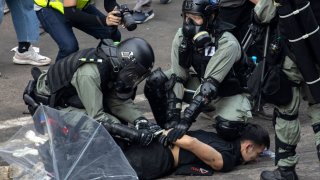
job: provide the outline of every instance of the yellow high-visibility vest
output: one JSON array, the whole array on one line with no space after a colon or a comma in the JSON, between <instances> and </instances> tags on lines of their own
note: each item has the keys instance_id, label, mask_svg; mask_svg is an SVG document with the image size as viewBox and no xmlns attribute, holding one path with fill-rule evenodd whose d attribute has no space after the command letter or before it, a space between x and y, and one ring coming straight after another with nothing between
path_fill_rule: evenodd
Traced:
<instances>
[{"instance_id":1,"label":"yellow high-visibility vest","mask_svg":"<svg viewBox=\"0 0 320 180\"><path fill-rule=\"evenodd\" d=\"M76 5L77 9L81 9L80 10L87 6L91 1L92 0L77 0L77 7Z\"/></svg>"},{"instance_id":2,"label":"yellow high-visibility vest","mask_svg":"<svg viewBox=\"0 0 320 180\"><path fill-rule=\"evenodd\" d=\"M42 7L50 7L57 10L58 11L63 14L64 14L64 8L63 3L59 0L51 1L53 0L34 0L35 4Z\"/></svg>"},{"instance_id":3,"label":"yellow high-visibility vest","mask_svg":"<svg viewBox=\"0 0 320 180\"><path fill-rule=\"evenodd\" d=\"M50 7L57 10L58 11L63 14L64 14L64 8L63 3L59 0L34 0L35 4L42 7ZM91 1L92 0L77 0L77 6L76 4L77 9L81 9L80 10L87 6Z\"/></svg>"}]
</instances>

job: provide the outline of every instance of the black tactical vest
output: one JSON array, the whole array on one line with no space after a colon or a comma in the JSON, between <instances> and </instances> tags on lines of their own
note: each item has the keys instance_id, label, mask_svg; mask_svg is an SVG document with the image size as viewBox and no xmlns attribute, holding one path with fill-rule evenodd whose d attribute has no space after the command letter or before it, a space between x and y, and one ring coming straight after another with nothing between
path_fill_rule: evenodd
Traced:
<instances>
[{"instance_id":1,"label":"black tactical vest","mask_svg":"<svg viewBox=\"0 0 320 180\"><path fill-rule=\"evenodd\" d=\"M193 48L192 52L188 55L191 56L191 65L197 73L197 77L201 80L204 76L205 71L209 61L214 53L212 53L214 48L214 51L217 51L218 47L218 42L224 32L231 32L234 28L234 26L219 19L217 19L212 26L213 26L212 30L215 30L210 33L211 34L215 37L215 42L213 42L205 49L201 51L197 51L197 50ZM237 78L236 73L233 68L232 68L224 79L220 84L219 86L218 95L223 97L227 96L231 96L242 92L242 91L239 80Z\"/></svg>"},{"instance_id":2,"label":"black tactical vest","mask_svg":"<svg viewBox=\"0 0 320 180\"><path fill-rule=\"evenodd\" d=\"M76 72L79 67L86 63L93 63L97 64L101 80L101 84L102 94L108 92L108 84L115 76L114 68L117 61L115 48L107 48L107 50L100 48L92 48L88 49L82 50L62 59L50 67L47 74L47 82L51 93L50 102L49 106L53 107L60 106L64 107L69 105L68 100L77 94L76 89L71 85L71 81L75 72ZM102 96L105 97L105 95ZM102 101L105 102L105 100Z\"/></svg>"}]
</instances>

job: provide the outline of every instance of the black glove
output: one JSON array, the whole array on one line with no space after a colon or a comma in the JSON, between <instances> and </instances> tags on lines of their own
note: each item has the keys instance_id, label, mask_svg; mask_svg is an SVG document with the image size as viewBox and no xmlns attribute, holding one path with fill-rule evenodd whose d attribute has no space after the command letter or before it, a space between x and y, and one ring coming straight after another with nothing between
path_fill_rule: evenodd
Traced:
<instances>
[{"instance_id":1,"label":"black glove","mask_svg":"<svg viewBox=\"0 0 320 180\"><path fill-rule=\"evenodd\" d=\"M154 134L149 132L149 131L144 130L140 130L139 133L139 139L137 141L140 145L144 146L148 146L152 141L154 137Z\"/></svg>"},{"instance_id":2,"label":"black glove","mask_svg":"<svg viewBox=\"0 0 320 180\"><path fill-rule=\"evenodd\" d=\"M139 118L134 121L134 125L137 130L148 130L149 128L149 121L143 117L141 117Z\"/></svg>"},{"instance_id":3,"label":"black glove","mask_svg":"<svg viewBox=\"0 0 320 180\"><path fill-rule=\"evenodd\" d=\"M134 121L135 127L137 130L141 130L147 132L149 132L155 135L156 136L162 133L163 129L158 125L154 123L148 121L147 119L143 118L138 118L138 119Z\"/></svg>"},{"instance_id":4,"label":"black glove","mask_svg":"<svg viewBox=\"0 0 320 180\"><path fill-rule=\"evenodd\" d=\"M167 130L173 128L180 123L178 122L180 121L176 121L175 120L167 122L164 124L164 128Z\"/></svg>"},{"instance_id":5,"label":"black glove","mask_svg":"<svg viewBox=\"0 0 320 180\"><path fill-rule=\"evenodd\" d=\"M163 135L162 135L158 137L158 142L164 146L164 147L168 147L170 144L168 141L168 140L167 136Z\"/></svg>"},{"instance_id":6,"label":"black glove","mask_svg":"<svg viewBox=\"0 0 320 180\"><path fill-rule=\"evenodd\" d=\"M159 134L160 136L164 130L158 125L154 123L149 122L149 127L148 131L154 135L156 138Z\"/></svg>"},{"instance_id":7,"label":"black glove","mask_svg":"<svg viewBox=\"0 0 320 180\"><path fill-rule=\"evenodd\" d=\"M182 119L179 124L176 125L175 128L170 131L167 136L168 140L168 142L170 142L171 143L176 141L176 140L181 138L187 131L190 127L191 125L191 121L187 120L186 118L182 118Z\"/></svg>"}]
</instances>

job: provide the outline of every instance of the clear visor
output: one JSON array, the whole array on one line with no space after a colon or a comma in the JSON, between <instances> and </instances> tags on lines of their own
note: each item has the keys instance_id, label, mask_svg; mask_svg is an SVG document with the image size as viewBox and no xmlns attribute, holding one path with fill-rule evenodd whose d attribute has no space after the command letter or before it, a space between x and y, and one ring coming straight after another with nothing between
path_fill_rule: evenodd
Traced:
<instances>
[{"instance_id":1,"label":"clear visor","mask_svg":"<svg viewBox=\"0 0 320 180\"><path fill-rule=\"evenodd\" d=\"M140 64L135 62L132 62L129 64L120 71L119 74L117 81L120 82L121 82L121 87L116 88L117 90L116 89L117 96L123 99L129 99L133 94L135 89L138 85L140 83L148 76L150 75L151 71L150 69L146 69L145 67Z\"/></svg>"}]
</instances>

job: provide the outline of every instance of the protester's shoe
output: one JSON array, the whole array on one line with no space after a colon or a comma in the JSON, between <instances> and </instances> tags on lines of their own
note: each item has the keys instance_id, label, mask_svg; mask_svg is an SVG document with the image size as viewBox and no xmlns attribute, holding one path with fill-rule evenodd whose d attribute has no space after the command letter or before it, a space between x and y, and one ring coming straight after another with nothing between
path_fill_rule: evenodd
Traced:
<instances>
[{"instance_id":1,"label":"protester's shoe","mask_svg":"<svg viewBox=\"0 0 320 180\"><path fill-rule=\"evenodd\" d=\"M317 153L319 161L320 161L320 144L318 146L317 144L316 150L317 148Z\"/></svg>"},{"instance_id":2,"label":"protester's shoe","mask_svg":"<svg viewBox=\"0 0 320 180\"><path fill-rule=\"evenodd\" d=\"M43 56L38 53L34 50L32 46L30 46L28 50L28 51L21 53L20 54L17 50L13 58L13 63L18 64L28 64L37 66L41 66L48 65L51 63L51 59L45 56Z\"/></svg>"},{"instance_id":3,"label":"protester's shoe","mask_svg":"<svg viewBox=\"0 0 320 180\"><path fill-rule=\"evenodd\" d=\"M295 166L291 166L293 167L279 167L273 171L263 171L260 176L260 180L298 180L298 177L295 171Z\"/></svg>"},{"instance_id":4,"label":"protester's shoe","mask_svg":"<svg viewBox=\"0 0 320 180\"><path fill-rule=\"evenodd\" d=\"M144 23L146 22L154 17L154 14L153 10L148 11L150 12L141 12L137 11L133 12L133 16L132 14L134 21L135 19L135 23L142 24L140 23Z\"/></svg>"},{"instance_id":5,"label":"protester's shoe","mask_svg":"<svg viewBox=\"0 0 320 180\"><path fill-rule=\"evenodd\" d=\"M163 4L167 4L171 3L172 0L160 0L160 3Z\"/></svg>"}]
</instances>

